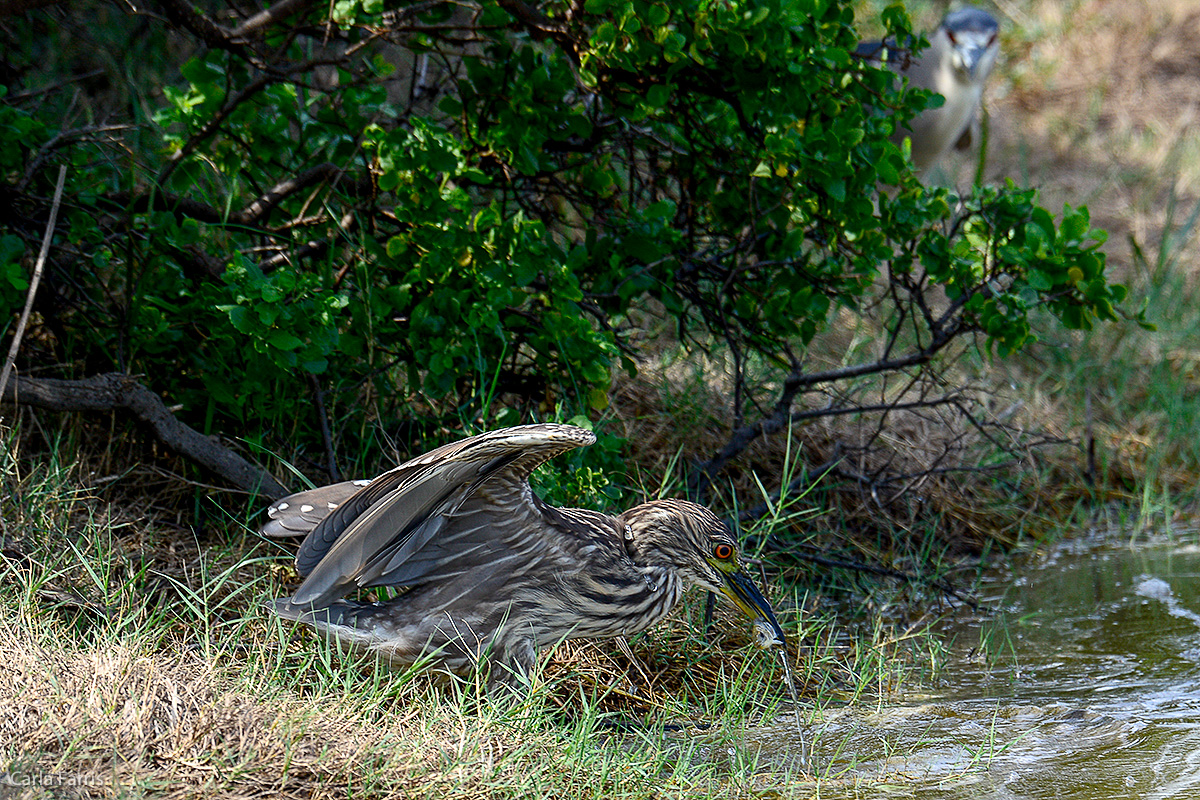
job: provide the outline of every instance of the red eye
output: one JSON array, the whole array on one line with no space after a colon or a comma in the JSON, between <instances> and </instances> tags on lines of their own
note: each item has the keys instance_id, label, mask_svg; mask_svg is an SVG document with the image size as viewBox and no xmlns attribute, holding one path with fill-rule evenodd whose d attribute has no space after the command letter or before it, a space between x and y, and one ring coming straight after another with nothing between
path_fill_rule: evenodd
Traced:
<instances>
[{"instance_id":1,"label":"red eye","mask_svg":"<svg viewBox=\"0 0 1200 800\"><path fill-rule=\"evenodd\" d=\"M720 560L727 560L733 557L734 551L733 547L726 543L719 543L714 548L713 553L716 558Z\"/></svg>"}]
</instances>

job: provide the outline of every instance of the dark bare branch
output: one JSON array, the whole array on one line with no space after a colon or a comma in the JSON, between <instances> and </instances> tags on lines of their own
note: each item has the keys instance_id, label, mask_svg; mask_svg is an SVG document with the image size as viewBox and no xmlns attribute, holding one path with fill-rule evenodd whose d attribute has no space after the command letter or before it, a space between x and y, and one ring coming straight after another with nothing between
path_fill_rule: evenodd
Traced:
<instances>
[{"instance_id":1,"label":"dark bare branch","mask_svg":"<svg viewBox=\"0 0 1200 800\"><path fill-rule=\"evenodd\" d=\"M857 561L829 557L810 547L792 547L775 552L785 553L795 558L813 563L824 567L842 569L896 579L908 584L929 586L964 603L974 610L979 610L979 603L975 600L947 582L939 579L930 579L914 573Z\"/></svg>"},{"instance_id":2,"label":"dark bare branch","mask_svg":"<svg viewBox=\"0 0 1200 800\"><path fill-rule=\"evenodd\" d=\"M251 225L260 222L272 209L289 196L307 187L328 179L339 174L341 168L330 162L325 162L308 169L296 176L282 181L245 207L242 211L236 214L233 221L239 224Z\"/></svg>"},{"instance_id":3,"label":"dark bare branch","mask_svg":"<svg viewBox=\"0 0 1200 800\"><path fill-rule=\"evenodd\" d=\"M62 3L65 0L0 0L0 17L11 16L44 7Z\"/></svg>"},{"instance_id":4,"label":"dark bare branch","mask_svg":"<svg viewBox=\"0 0 1200 800\"><path fill-rule=\"evenodd\" d=\"M196 35L210 47L230 52L245 58L249 55L244 46L232 38L229 31L200 12L186 0L157 0L167 18Z\"/></svg>"},{"instance_id":5,"label":"dark bare branch","mask_svg":"<svg viewBox=\"0 0 1200 800\"><path fill-rule=\"evenodd\" d=\"M243 40L269 26L279 22L316 4L316 0L282 0L249 18L236 28L227 32L228 37L234 40Z\"/></svg>"},{"instance_id":6,"label":"dark bare branch","mask_svg":"<svg viewBox=\"0 0 1200 800\"><path fill-rule=\"evenodd\" d=\"M103 411L126 410L151 427L158 438L174 451L212 471L240 490L274 499L287 493L284 487L265 469L247 460L213 437L204 435L177 420L159 396L130 376L119 373L109 373L78 380L44 379L13 377L0 395L0 402L62 412Z\"/></svg>"},{"instance_id":7,"label":"dark bare branch","mask_svg":"<svg viewBox=\"0 0 1200 800\"><path fill-rule=\"evenodd\" d=\"M942 350L953 341L957 333L957 326L947 325L936 332L928 345L899 358L887 358L826 371L805 374L796 369L784 379L776 404L770 414L754 422L736 429L723 449L707 461L700 464L693 475L690 488L693 497L703 498L715 475L740 454L756 439L776 433L795 420L841 413L854 413L857 409L852 408L842 412L823 410L793 413L792 408L802 390L824 383L834 383L873 374L899 372L912 367L927 364Z\"/></svg>"}]
</instances>

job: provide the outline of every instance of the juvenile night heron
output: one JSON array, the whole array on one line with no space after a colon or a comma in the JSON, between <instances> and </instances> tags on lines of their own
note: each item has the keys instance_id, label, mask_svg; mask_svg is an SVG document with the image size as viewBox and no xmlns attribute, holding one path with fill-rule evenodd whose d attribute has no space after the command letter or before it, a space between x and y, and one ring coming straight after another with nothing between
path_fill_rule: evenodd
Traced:
<instances>
[{"instance_id":1,"label":"juvenile night heron","mask_svg":"<svg viewBox=\"0 0 1200 800\"><path fill-rule=\"evenodd\" d=\"M897 142L910 137L913 164L919 172L929 169L954 148L965 151L970 145L984 85L996 62L999 50L999 25L991 15L979 9L968 7L949 13L930 37L930 46L916 55L890 41L862 42L856 50L857 56L879 64L885 64L899 75L907 77L913 87L927 89L943 96L945 102L939 107L926 109L896 131L894 138Z\"/></svg>"},{"instance_id":2,"label":"juvenile night heron","mask_svg":"<svg viewBox=\"0 0 1200 800\"><path fill-rule=\"evenodd\" d=\"M592 432L566 424L534 424L489 432L435 449L368 481L349 481L294 494L271 506L263 532L270 536L306 535L295 562L304 580L292 598L274 601L274 611L283 618L300 621L349 644L374 651L397 665L411 665L428 658L433 667L462 675L486 659L493 679L510 683L528 673L539 649L569 638L604 638L636 634L664 618L689 584L722 593L756 622L765 646L785 640L769 604L740 567L739 547L726 525L703 506L680 500L651 501L614 516L588 510L550 507L533 493L527 479L534 469L557 454L595 442ZM341 598L360 587L400 587L400 595L383 603L362 603Z\"/></svg>"}]
</instances>

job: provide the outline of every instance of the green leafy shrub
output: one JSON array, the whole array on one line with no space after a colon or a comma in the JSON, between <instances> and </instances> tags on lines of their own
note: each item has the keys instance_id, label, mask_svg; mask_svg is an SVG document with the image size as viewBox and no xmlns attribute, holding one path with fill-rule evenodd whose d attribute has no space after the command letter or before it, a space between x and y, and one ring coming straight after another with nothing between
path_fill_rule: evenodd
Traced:
<instances>
[{"instance_id":1,"label":"green leafy shrub","mask_svg":"<svg viewBox=\"0 0 1200 800\"><path fill-rule=\"evenodd\" d=\"M837 310L886 299L882 331L891 336L906 319L914 330L904 364L922 364L958 337L978 335L1003 356L1034 338L1030 312L1043 307L1070 328L1115 318L1124 291L1108 282L1086 210L1067 209L1057 223L1029 191L1008 185L963 198L919 186L890 135L896 121L931 102L926 94L898 89L889 73L856 61L853 11L845 0L808 0L515 2L483 0L477 4L352 2L307 6L291 17L245 31L227 12L176 11L152 20L195 52L175 70L166 35L154 66L127 64L132 99L157 110L130 129L108 130L78 117L65 90L36 103L9 92L0 105L0 155L9 220L0 236L0 301L14 314L45 217L52 164L69 161L68 199L40 309L48 334L23 357L74 376L114 369L140 374L198 428L253 440L307 466L321 447L322 408L340 452L369 465L385 460L388 435L418 447L474 418L485 424L603 408L613 368L637 369L638 313L665 313L685 346L723 346L735 355L735 419L772 404L790 411L811 373L804 352ZM778 381L743 390L742 370L752 357L778 371ZM5 43L32 73L41 46L36 36ZM890 36L911 35L903 7L893 5L882 18ZM927 300L937 290L950 300L935 313Z\"/></svg>"}]
</instances>

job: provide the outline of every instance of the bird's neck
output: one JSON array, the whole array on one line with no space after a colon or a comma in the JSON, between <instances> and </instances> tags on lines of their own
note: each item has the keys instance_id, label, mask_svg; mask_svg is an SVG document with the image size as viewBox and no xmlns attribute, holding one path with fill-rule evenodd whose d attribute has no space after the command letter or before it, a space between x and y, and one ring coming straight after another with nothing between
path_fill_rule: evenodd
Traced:
<instances>
[{"instance_id":1,"label":"bird's neck","mask_svg":"<svg viewBox=\"0 0 1200 800\"><path fill-rule=\"evenodd\" d=\"M629 621L623 633L629 635L645 630L665 618L677 603L682 593L683 587L680 577L673 568L658 566L639 566L638 571L643 577L645 584L638 593L638 599L630 603L642 609L640 618Z\"/></svg>"},{"instance_id":2,"label":"bird's neck","mask_svg":"<svg viewBox=\"0 0 1200 800\"><path fill-rule=\"evenodd\" d=\"M644 580L647 594L651 596L655 605L664 606L663 617L681 596L684 587L678 568L667 560L661 549L653 539L644 535L638 535L630 525L623 523L623 541L626 552L638 573Z\"/></svg>"},{"instance_id":3,"label":"bird's neck","mask_svg":"<svg viewBox=\"0 0 1200 800\"><path fill-rule=\"evenodd\" d=\"M672 568L659 565L638 565L638 571L643 577L647 585L648 590L652 593L673 592L678 594L680 581L676 571Z\"/></svg>"}]
</instances>

